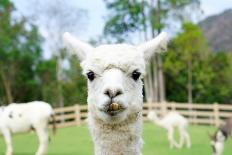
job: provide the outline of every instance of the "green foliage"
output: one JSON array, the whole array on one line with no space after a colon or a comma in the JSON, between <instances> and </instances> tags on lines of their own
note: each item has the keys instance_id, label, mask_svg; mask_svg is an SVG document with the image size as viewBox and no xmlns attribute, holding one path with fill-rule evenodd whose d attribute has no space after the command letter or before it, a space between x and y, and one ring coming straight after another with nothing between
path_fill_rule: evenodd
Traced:
<instances>
[{"instance_id":1,"label":"green foliage","mask_svg":"<svg viewBox=\"0 0 232 155\"><path fill-rule=\"evenodd\" d=\"M105 1L106 3L106 7L112 12L108 20L105 24L104 30L104 34L107 36L112 36L114 37L109 40L118 39L115 41L121 42L128 38L129 33L132 32L139 30L142 30L142 24L145 20L142 15L142 11L143 13L146 5L147 7L147 2L137 1L119 0L116 0L112 1Z\"/></svg>"},{"instance_id":2,"label":"green foliage","mask_svg":"<svg viewBox=\"0 0 232 155\"><path fill-rule=\"evenodd\" d=\"M195 11L199 8L200 4L199 0L164 0L152 1L130 0L113 0L109 1L105 1L106 6L110 12L104 27L104 33L105 37L109 37L109 41L120 42L133 38L137 34L135 33L147 33L149 31L155 33L154 31L159 32L164 28L170 26L170 21L175 20L176 22L185 20L187 17L189 20L191 15L187 15L187 12L194 9ZM148 31L144 32L143 31Z\"/></svg>"},{"instance_id":3,"label":"green foliage","mask_svg":"<svg viewBox=\"0 0 232 155\"><path fill-rule=\"evenodd\" d=\"M70 58L70 68L67 68L65 72L66 78L61 81L57 81L57 57L54 56L49 59L43 59L42 54L42 39L39 34L36 26L29 24L25 18L17 19L12 19L11 16L13 9L13 5L7 0L1 0L0 3L0 64L0 104L7 104L13 102L26 102L34 100L42 100L52 104L54 106L58 106L59 98L58 85L60 84L63 89L61 92L64 98L64 102L66 106L78 103L81 104L86 104L87 94L87 90L86 81L81 74L81 70L78 62L76 58ZM61 55L65 60L65 52L61 50Z\"/></svg>"},{"instance_id":4,"label":"green foliage","mask_svg":"<svg viewBox=\"0 0 232 155\"><path fill-rule=\"evenodd\" d=\"M12 5L9 0L0 0L0 12L2 13L6 11L8 10L6 9L10 9L8 8L12 7Z\"/></svg>"},{"instance_id":5,"label":"green foliage","mask_svg":"<svg viewBox=\"0 0 232 155\"><path fill-rule=\"evenodd\" d=\"M76 57L72 57L68 59L69 61L69 66L65 71L66 78L64 80L60 81L59 81L62 87L62 93L64 100L64 104L65 106L69 106L75 104L86 104L87 102L87 87L86 80L82 74L81 75L82 71L78 60ZM57 58L56 59L55 57L48 60L42 60L37 67L37 74L40 82L40 86L42 93L42 99L47 102L52 103L55 107L59 106L58 103L58 93L59 93L57 88L58 82L56 78L56 74Z\"/></svg>"},{"instance_id":6,"label":"green foliage","mask_svg":"<svg viewBox=\"0 0 232 155\"><path fill-rule=\"evenodd\" d=\"M164 66L165 74L167 74L167 99L182 102L186 102L188 97L188 86L189 82L191 82L193 89L193 102L200 102L207 101L205 96L212 77L212 71L209 67L208 56L209 58L209 53L206 42L202 33L198 26L190 23L184 23L182 29L182 30L172 42L168 52L164 60ZM188 81L188 76L190 70L192 77L192 81ZM191 63L191 68L189 68L189 63Z\"/></svg>"},{"instance_id":7,"label":"green foliage","mask_svg":"<svg viewBox=\"0 0 232 155\"><path fill-rule=\"evenodd\" d=\"M76 57L71 57L69 63L70 61L70 67L66 72L67 77L69 78L63 85L63 92L65 101L65 105L80 104L86 104L87 102L87 85L86 80L82 74L82 69L81 71L80 63Z\"/></svg>"},{"instance_id":8,"label":"green foliage","mask_svg":"<svg viewBox=\"0 0 232 155\"><path fill-rule=\"evenodd\" d=\"M192 74L193 98L193 103L212 103L216 102L223 103L231 103L232 93L231 75L232 61L231 54L221 52L217 53L213 53L209 52L207 44L203 35L199 27L193 24L189 23L184 23L182 30L171 43L168 51L164 58L164 68L166 79L167 96L168 100L173 101L182 102L186 102L188 97L188 62L191 62L192 66L191 70Z\"/></svg>"},{"instance_id":9,"label":"green foliage","mask_svg":"<svg viewBox=\"0 0 232 155\"><path fill-rule=\"evenodd\" d=\"M228 103L231 103L232 101L232 75L231 77L232 69L232 54L228 52L219 52L217 53L213 53L210 58L210 67L211 67L214 74L213 75L209 89L207 90L208 96L207 100L209 100L209 102Z\"/></svg>"},{"instance_id":10,"label":"green foliage","mask_svg":"<svg viewBox=\"0 0 232 155\"><path fill-rule=\"evenodd\" d=\"M54 58L52 58L48 60L41 60L39 63L36 68L36 72L39 83L39 88L41 91L41 96L42 100L52 104L55 106L57 106L56 103L58 102L57 99L57 88L56 71L56 59Z\"/></svg>"},{"instance_id":11,"label":"green foliage","mask_svg":"<svg viewBox=\"0 0 232 155\"><path fill-rule=\"evenodd\" d=\"M13 100L16 102L33 100L39 97L39 90L34 88L38 88L38 84L35 78L35 67L38 63L38 61L41 57L41 50L40 45L41 39L38 34L36 26L31 25L30 28L26 28L26 23L25 19L15 20L11 19L11 14L13 6L5 1L4 3L0 3L0 6L5 8L5 11L0 14L0 48L1 46L0 53L0 81L1 93L4 97L1 97L1 102L8 103Z\"/></svg>"}]
</instances>

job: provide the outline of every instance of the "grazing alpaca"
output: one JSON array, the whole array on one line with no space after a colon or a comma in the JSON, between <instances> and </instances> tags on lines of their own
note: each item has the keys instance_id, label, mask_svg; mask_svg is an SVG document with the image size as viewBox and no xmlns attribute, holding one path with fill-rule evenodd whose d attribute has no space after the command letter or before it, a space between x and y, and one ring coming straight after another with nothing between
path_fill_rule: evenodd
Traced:
<instances>
[{"instance_id":1,"label":"grazing alpaca","mask_svg":"<svg viewBox=\"0 0 232 155\"><path fill-rule=\"evenodd\" d=\"M159 126L167 130L168 134L168 139L170 144L170 148L176 147L177 148L181 148L186 142L186 145L189 149L191 146L191 144L189 135L187 130L188 124L188 123L187 119L183 117L183 116L176 112L171 112L169 113L161 119L157 117L155 111L150 111L148 114L148 118ZM180 138L180 142L179 144L175 141L174 136L174 132L175 128L178 128L179 130Z\"/></svg>"},{"instance_id":2,"label":"grazing alpaca","mask_svg":"<svg viewBox=\"0 0 232 155\"><path fill-rule=\"evenodd\" d=\"M212 148L213 150L213 155L222 155L224 148L224 143L226 139L227 139L229 135L230 136L232 137L232 118L230 118L226 120L225 124L220 127L212 137L210 134Z\"/></svg>"},{"instance_id":3,"label":"grazing alpaca","mask_svg":"<svg viewBox=\"0 0 232 155\"><path fill-rule=\"evenodd\" d=\"M49 137L48 132L48 124L50 119L52 118L53 120L53 129L55 129L55 124L52 107L47 103L38 101L28 103L18 104L13 103L5 107L1 107L0 114L0 132L2 133L6 143L7 148L6 153L6 155L12 155L13 153L12 140L11 135L12 133L16 133L27 132L31 130L35 130L38 136L40 144L39 148L36 154L37 155L42 155L46 154Z\"/></svg>"},{"instance_id":4,"label":"grazing alpaca","mask_svg":"<svg viewBox=\"0 0 232 155\"><path fill-rule=\"evenodd\" d=\"M143 99L142 90L143 86L142 79L145 73L145 62L156 52L160 52L166 49L167 37L166 33L162 33L156 38L139 46L134 46L125 44L105 45L99 46L95 48L88 44L80 41L68 33L64 33L64 41L71 51L77 55L81 61L81 65L83 70L83 74L88 77L88 123L95 147L95 155L140 155L143 142L142 139L142 109Z\"/></svg>"}]
</instances>

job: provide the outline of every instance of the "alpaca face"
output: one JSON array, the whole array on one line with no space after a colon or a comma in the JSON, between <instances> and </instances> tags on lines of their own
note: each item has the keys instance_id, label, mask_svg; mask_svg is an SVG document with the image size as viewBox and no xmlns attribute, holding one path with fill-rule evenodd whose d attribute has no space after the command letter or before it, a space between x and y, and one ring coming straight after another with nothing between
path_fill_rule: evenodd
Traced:
<instances>
[{"instance_id":1,"label":"alpaca face","mask_svg":"<svg viewBox=\"0 0 232 155\"><path fill-rule=\"evenodd\" d=\"M131 113L139 112L141 110L143 98L142 95L142 88L143 84L141 79L144 76L145 64L142 53L135 48L127 45L109 45L105 46L101 46L96 48L92 55L89 56L82 64L84 74L88 79L88 102L90 105L93 114L106 122L113 122L113 123L124 120ZM110 105L113 103L119 103L119 110L113 111L110 110Z\"/></svg>"},{"instance_id":2,"label":"alpaca face","mask_svg":"<svg viewBox=\"0 0 232 155\"><path fill-rule=\"evenodd\" d=\"M83 70L83 74L87 77L88 81L88 104L89 110L94 117L102 120L108 123L115 123L120 122L124 120L131 114L139 112L142 110L142 104L143 100L142 91L143 84L141 79L142 79L145 73L145 64L149 59L155 52L163 51L165 49L167 42L167 37L165 33L150 41L139 46L133 46L125 44L105 45L100 46L95 48L85 43L81 42L67 33L64 36L64 40L66 44L79 58L81 61L81 65ZM118 108L113 110L110 108L113 103L117 103Z\"/></svg>"},{"instance_id":3,"label":"alpaca face","mask_svg":"<svg viewBox=\"0 0 232 155\"><path fill-rule=\"evenodd\" d=\"M226 138L220 130L211 138L211 144L213 151L213 155L222 155L224 148L224 142Z\"/></svg>"},{"instance_id":4,"label":"alpaca face","mask_svg":"<svg viewBox=\"0 0 232 155\"><path fill-rule=\"evenodd\" d=\"M211 141L211 145L213 150L213 155L222 155L224 148L224 143L223 142L219 142Z\"/></svg>"}]
</instances>

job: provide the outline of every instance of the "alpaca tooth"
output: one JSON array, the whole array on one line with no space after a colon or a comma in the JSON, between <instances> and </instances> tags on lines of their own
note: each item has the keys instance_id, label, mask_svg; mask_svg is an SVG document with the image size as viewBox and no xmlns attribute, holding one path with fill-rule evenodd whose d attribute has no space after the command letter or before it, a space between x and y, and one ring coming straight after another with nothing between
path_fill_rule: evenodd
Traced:
<instances>
[{"instance_id":1,"label":"alpaca tooth","mask_svg":"<svg viewBox=\"0 0 232 155\"><path fill-rule=\"evenodd\" d=\"M118 103L113 103L111 104L109 109L113 111L115 111L119 110L119 106L120 107Z\"/></svg>"}]
</instances>

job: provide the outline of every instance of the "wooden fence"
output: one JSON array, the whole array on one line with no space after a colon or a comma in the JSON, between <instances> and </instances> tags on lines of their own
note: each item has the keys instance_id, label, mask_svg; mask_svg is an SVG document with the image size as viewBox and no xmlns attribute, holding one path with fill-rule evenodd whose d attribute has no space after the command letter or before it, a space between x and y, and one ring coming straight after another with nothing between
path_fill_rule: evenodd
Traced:
<instances>
[{"instance_id":1,"label":"wooden fence","mask_svg":"<svg viewBox=\"0 0 232 155\"><path fill-rule=\"evenodd\" d=\"M212 125L219 126L222 122L223 124L223 120L232 116L232 105L225 105L214 103L216 104L191 104L175 103L171 102L173 103L144 103L143 108L143 114L145 122L147 120L146 116L149 110L150 110L154 109L161 117L163 116L170 111L177 111L188 119L190 123L195 124L199 124ZM78 104L73 106L61 108L56 108L55 110L57 125L59 127L75 126L84 123L86 118L87 118L87 105L78 105Z\"/></svg>"}]
</instances>

